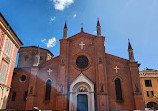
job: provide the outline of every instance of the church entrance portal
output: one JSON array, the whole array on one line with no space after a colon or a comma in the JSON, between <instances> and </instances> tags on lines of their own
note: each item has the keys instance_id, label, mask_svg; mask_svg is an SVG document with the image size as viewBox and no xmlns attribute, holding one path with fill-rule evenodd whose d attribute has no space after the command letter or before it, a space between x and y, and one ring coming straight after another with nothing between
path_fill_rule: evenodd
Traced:
<instances>
[{"instance_id":1,"label":"church entrance portal","mask_svg":"<svg viewBox=\"0 0 158 111\"><path fill-rule=\"evenodd\" d=\"M78 94L77 97L77 111L88 111L88 98L86 94Z\"/></svg>"},{"instance_id":2,"label":"church entrance portal","mask_svg":"<svg viewBox=\"0 0 158 111\"><path fill-rule=\"evenodd\" d=\"M87 77L82 74L81 74L71 83L69 93L70 91L69 107L69 111L95 111L95 107L94 92L94 85Z\"/></svg>"}]
</instances>

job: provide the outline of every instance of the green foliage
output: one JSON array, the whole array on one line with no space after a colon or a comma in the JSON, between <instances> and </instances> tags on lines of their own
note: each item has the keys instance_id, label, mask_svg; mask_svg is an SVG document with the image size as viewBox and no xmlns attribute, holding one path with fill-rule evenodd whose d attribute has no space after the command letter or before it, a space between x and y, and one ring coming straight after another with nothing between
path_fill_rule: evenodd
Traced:
<instances>
[{"instance_id":1,"label":"green foliage","mask_svg":"<svg viewBox=\"0 0 158 111\"><path fill-rule=\"evenodd\" d=\"M158 91L157 89L156 94L154 94L154 98L157 99L158 99Z\"/></svg>"}]
</instances>

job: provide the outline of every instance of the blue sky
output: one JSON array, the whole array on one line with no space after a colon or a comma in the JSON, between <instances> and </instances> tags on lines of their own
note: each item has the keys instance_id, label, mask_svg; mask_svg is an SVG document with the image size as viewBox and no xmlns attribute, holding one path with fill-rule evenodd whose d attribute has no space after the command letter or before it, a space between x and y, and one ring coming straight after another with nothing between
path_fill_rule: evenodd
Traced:
<instances>
[{"instance_id":1,"label":"blue sky","mask_svg":"<svg viewBox=\"0 0 158 111\"><path fill-rule=\"evenodd\" d=\"M128 59L128 54L127 50L128 46L128 38L130 38L131 43L134 50L135 58L140 64L141 62L140 70L142 70L146 67L156 69L158 69L158 32L158 0L0 0L0 11L4 16L10 25L19 37L25 46L41 45L39 46L50 50L55 56L58 56L60 48L59 41L62 37L63 33L63 29L65 20L67 21L68 31L68 35L69 37L79 32L81 27L81 23L83 23L84 31L92 34L96 34L96 26L97 18L99 17L102 29L102 35L106 37L105 44L106 52L123 58Z\"/></svg>"}]
</instances>

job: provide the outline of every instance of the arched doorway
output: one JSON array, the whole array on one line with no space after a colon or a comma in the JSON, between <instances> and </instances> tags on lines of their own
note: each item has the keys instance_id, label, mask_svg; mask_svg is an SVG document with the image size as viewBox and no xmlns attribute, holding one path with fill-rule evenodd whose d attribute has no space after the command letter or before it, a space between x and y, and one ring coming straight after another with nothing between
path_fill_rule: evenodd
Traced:
<instances>
[{"instance_id":1,"label":"arched doorway","mask_svg":"<svg viewBox=\"0 0 158 111\"><path fill-rule=\"evenodd\" d=\"M158 104L154 102L148 102L147 104L147 108L150 108L154 110L158 110Z\"/></svg>"},{"instance_id":2,"label":"arched doorway","mask_svg":"<svg viewBox=\"0 0 158 111\"><path fill-rule=\"evenodd\" d=\"M94 98L94 84L86 77L82 74L79 74L81 75L77 78L76 79L75 81L71 83L70 88L70 92L69 107L69 111L95 111Z\"/></svg>"}]
</instances>

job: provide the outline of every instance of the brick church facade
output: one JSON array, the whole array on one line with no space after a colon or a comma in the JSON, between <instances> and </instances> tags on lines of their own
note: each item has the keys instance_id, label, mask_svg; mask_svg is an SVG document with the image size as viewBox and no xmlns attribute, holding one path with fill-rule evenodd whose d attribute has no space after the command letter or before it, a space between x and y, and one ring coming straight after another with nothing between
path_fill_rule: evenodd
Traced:
<instances>
[{"instance_id":1,"label":"brick church facade","mask_svg":"<svg viewBox=\"0 0 158 111\"><path fill-rule=\"evenodd\" d=\"M101 27L98 19L97 26L97 35L92 35L84 32L82 27L81 32L71 37L67 38L67 26L65 22L63 35L63 39L60 40L60 55L53 58L53 54L49 50L33 46L20 48L19 52L19 56L18 67L14 69L14 74L13 78L11 91L9 96L7 108L9 109L28 110L39 109L43 110L64 111L104 111L125 110L144 109L144 104L142 96L138 71L139 64L135 61L133 51L129 40L128 52L129 54L129 60L125 59L106 53L104 45L105 37L101 35Z\"/></svg>"}]
</instances>

